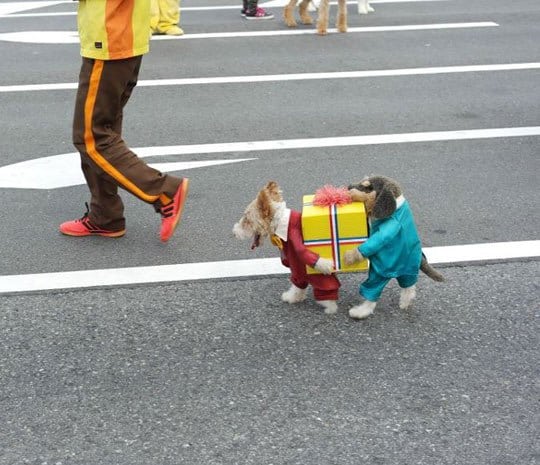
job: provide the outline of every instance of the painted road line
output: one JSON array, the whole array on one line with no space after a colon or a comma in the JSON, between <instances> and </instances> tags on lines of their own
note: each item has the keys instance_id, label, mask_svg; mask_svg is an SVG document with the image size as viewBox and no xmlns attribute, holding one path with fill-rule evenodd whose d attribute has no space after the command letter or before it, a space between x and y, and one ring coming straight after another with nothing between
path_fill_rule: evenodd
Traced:
<instances>
[{"instance_id":1,"label":"painted road line","mask_svg":"<svg viewBox=\"0 0 540 465\"><path fill-rule=\"evenodd\" d=\"M540 69L540 62L521 63L453 66L375 70L331 72L307 73L297 73L266 75L229 76L217 77L186 78L143 80L138 81L137 87L173 86L200 85L235 84L293 81L301 80L350 79L386 77L417 76L428 75L449 74L536 70ZM78 83L53 83L49 84L9 85L0 86L0 93L63 90L73 90L77 88Z\"/></svg>"},{"instance_id":2,"label":"painted road line","mask_svg":"<svg viewBox=\"0 0 540 465\"><path fill-rule=\"evenodd\" d=\"M119 286L126 285L191 281L215 279L229 279L258 276L267 276L287 274L289 270L283 266L279 258L257 259L196 263L155 266L106 269L34 274L0 276L0 294L86 288ZM540 257L540 241L525 241L521 242L511 242L459 245L455 246L426 248L423 249L432 265L443 264L449 265L462 263L485 262L535 258Z\"/></svg>"},{"instance_id":3,"label":"painted road line","mask_svg":"<svg viewBox=\"0 0 540 465\"><path fill-rule=\"evenodd\" d=\"M222 32L210 33L185 34L181 36L153 35L151 41L172 40L187 40L200 39L262 37L281 36L304 35L314 35L318 33L315 29L282 29L278 30ZM15 32L0 33L0 40L11 42L41 44L79 44L78 32L74 31L19 31ZM464 23L450 23L428 24L369 27L350 27L347 31L351 33L406 32L409 31L436 30L495 27L500 26L496 23L492 22L468 22ZM328 29L329 34L338 31L335 29Z\"/></svg>"},{"instance_id":4,"label":"painted road line","mask_svg":"<svg viewBox=\"0 0 540 465\"><path fill-rule=\"evenodd\" d=\"M80 157L78 153L65 154L26 161L0 168L0 187L11 188L36 189L52 189L85 184L84 176L80 167ZM159 163L148 163L151 167L161 172L174 172L206 167L218 166L255 160L255 158L239 159L204 160L196 161L186 161ZM20 175L23 179L18 184L15 177ZM55 174L53 170L59 168L62 174Z\"/></svg>"},{"instance_id":5,"label":"painted road line","mask_svg":"<svg viewBox=\"0 0 540 465\"><path fill-rule=\"evenodd\" d=\"M258 141L203 144L132 148L142 158L175 155L192 155L234 152L259 152L266 151L351 146L376 145L424 142L521 137L540 136L540 126L532 127L500 128L447 131L370 135L301 139L272 140ZM38 158L0 167L0 188L39 189L52 189L77 185L81 185L85 183L80 167L79 156L76 152ZM228 160L208 162L212 164L219 164L246 161L251 159ZM180 166L198 167L187 164L207 163L203 162L184 162L186 165L175 164L175 170ZM167 165L160 165L161 170L166 171Z\"/></svg>"},{"instance_id":6,"label":"painted road line","mask_svg":"<svg viewBox=\"0 0 540 465\"><path fill-rule=\"evenodd\" d=\"M61 4L69 4L74 7L73 0L67 1L45 1L23 2L8 2L0 5L0 18L40 17L51 16L72 16L76 15L76 11L64 12L38 13L18 13L18 12L58 5ZM238 10L238 5L218 5L214 6L203 6L187 7L183 6L181 12L198 11L235 10ZM397 3L440 2L449 0L370 0L371 4ZM284 7L289 0L272 0L267 2L263 2L259 5L267 8ZM357 0L349 0L347 4L357 4ZM329 3L333 5L337 4L336 0Z\"/></svg>"}]
</instances>

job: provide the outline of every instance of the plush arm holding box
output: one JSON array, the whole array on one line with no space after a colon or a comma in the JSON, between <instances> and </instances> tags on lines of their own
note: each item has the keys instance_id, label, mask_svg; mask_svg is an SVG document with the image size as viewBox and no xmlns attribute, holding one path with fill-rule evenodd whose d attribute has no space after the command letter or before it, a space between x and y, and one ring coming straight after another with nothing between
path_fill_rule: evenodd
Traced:
<instances>
[{"instance_id":1,"label":"plush arm holding box","mask_svg":"<svg viewBox=\"0 0 540 465\"><path fill-rule=\"evenodd\" d=\"M321 257L320 257L314 265L314 269L325 275L329 275L333 273L335 271L334 269L333 262L332 260Z\"/></svg>"},{"instance_id":2,"label":"plush arm holding box","mask_svg":"<svg viewBox=\"0 0 540 465\"><path fill-rule=\"evenodd\" d=\"M353 265L353 264L361 262L364 258L363 256L360 252L358 248L354 248L356 249L350 250L345 252L344 257L344 263L349 266Z\"/></svg>"}]
</instances>

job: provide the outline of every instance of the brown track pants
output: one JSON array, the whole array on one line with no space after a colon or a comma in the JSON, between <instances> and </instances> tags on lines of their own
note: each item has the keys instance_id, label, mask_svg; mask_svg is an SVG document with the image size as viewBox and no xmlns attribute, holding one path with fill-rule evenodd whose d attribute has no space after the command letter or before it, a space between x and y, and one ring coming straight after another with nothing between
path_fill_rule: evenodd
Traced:
<instances>
[{"instance_id":1,"label":"brown track pants","mask_svg":"<svg viewBox=\"0 0 540 465\"><path fill-rule=\"evenodd\" d=\"M161 206L170 203L181 182L179 178L162 173L150 167L128 148L121 136L122 128L123 108L126 104L137 82L142 56L125 59L103 61L83 57L76 100L73 127L73 143L80 153L82 170L91 194L89 220L97 226L111 230L121 230L125 228L124 207L117 188L121 187L145 202L153 205L157 212Z\"/></svg>"}]
</instances>

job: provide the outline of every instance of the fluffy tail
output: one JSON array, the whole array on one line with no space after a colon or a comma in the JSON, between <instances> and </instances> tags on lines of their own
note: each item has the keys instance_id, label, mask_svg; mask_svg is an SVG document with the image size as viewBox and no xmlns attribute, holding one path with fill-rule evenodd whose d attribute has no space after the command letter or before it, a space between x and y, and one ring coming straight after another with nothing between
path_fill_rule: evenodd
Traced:
<instances>
[{"instance_id":1,"label":"fluffy tail","mask_svg":"<svg viewBox=\"0 0 540 465\"><path fill-rule=\"evenodd\" d=\"M423 252L422 254L422 258L421 262L420 269L423 272L430 278L435 281L440 282L446 281L445 280L444 276L432 267L428 262L426 257Z\"/></svg>"}]
</instances>

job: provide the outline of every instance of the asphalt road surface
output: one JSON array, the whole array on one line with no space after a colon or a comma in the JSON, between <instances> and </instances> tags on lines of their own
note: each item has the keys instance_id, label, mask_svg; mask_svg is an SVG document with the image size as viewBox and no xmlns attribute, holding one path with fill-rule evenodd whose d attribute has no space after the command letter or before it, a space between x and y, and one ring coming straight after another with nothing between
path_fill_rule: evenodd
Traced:
<instances>
[{"instance_id":1,"label":"asphalt road surface","mask_svg":"<svg viewBox=\"0 0 540 465\"><path fill-rule=\"evenodd\" d=\"M374 14L358 16L354 2L349 4L349 33L317 36L312 25L286 29L277 0L267 4L277 19L261 22L243 20L233 0L183 0L181 24L187 35L174 39L155 38L143 63L139 83L124 113L124 138L152 165L190 177L192 187L180 228L167 245L158 240L159 219L150 207L125 193L128 234L122 239L68 238L57 233L60 222L82 216L89 193L80 179L70 131L79 62L74 1L0 2L0 197L2 205L0 227L0 465L143 465L290 465L424 464L531 465L539 463L539 344L538 177L540 165L540 3L534 0L373 1ZM359 302L358 289L364 273L343 274L339 313L329 317L309 298L293 308L279 300L288 283L286 270L259 275L257 259L274 259L277 252L269 245L254 251L231 235L232 226L266 180L277 180L290 207L300 209L302 196L325 184L344 185L376 172L398 178L413 209L426 250L442 252L438 265L448 280L441 285L421 276L415 306L405 312L398 309L399 287L389 284L374 314L365 321L351 321L346 311ZM78 281L71 288L54 285L59 276L98 276L111 269L128 279L124 284ZM201 265L202 275L173 275L168 283L152 283L152 274L181 265ZM458 261L453 246L493 250L493 254ZM240 263L245 271L220 275L218 271ZM25 292L36 275L42 284ZM128 281L136 271L149 279Z\"/></svg>"}]
</instances>

